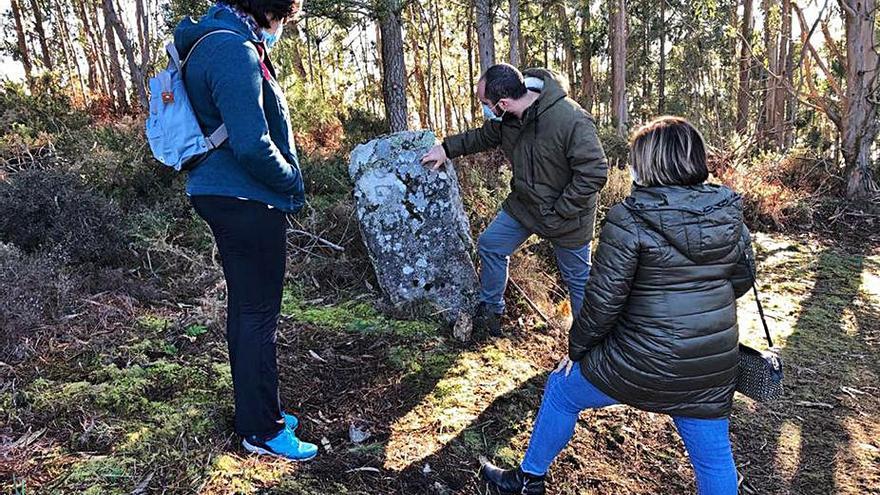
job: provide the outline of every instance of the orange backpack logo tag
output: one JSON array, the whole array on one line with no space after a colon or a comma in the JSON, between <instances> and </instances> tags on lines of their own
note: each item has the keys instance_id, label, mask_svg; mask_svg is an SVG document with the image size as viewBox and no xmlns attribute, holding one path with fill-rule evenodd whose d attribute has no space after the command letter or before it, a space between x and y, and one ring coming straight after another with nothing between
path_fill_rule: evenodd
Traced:
<instances>
[{"instance_id":1,"label":"orange backpack logo tag","mask_svg":"<svg viewBox=\"0 0 880 495\"><path fill-rule=\"evenodd\" d=\"M170 104L174 102L174 96L173 92L169 91L164 91L166 92L162 92L162 100L164 104Z\"/></svg>"}]
</instances>

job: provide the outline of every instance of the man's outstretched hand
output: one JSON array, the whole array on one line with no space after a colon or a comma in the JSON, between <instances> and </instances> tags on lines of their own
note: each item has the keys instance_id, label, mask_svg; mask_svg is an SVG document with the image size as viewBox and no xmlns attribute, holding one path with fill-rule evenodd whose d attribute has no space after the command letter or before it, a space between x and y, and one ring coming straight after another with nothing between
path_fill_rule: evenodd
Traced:
<instances>
[{"instance_id":1,"label":"man's outstretched hand","mask_svg":"<svg viewBox=\"0 0 880 495\"><path fill-rule=\"evenodd\" d=\"M442 145L435 145L422 157L421 161L424 166L429 167L433 170L436 170L443 166L448 158Z\"/></svg>"}]
</instances>

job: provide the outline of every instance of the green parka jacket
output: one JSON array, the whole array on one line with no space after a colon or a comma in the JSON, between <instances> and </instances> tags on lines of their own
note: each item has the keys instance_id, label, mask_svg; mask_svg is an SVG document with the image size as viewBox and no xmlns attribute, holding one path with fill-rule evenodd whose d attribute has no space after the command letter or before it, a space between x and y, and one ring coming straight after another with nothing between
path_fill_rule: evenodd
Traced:
<instances>
[{"instance_id":1,"label":"green parka jacket","mask_svg":"<svg viewBox=\"0 0 880 495\"><path fill-rule=\"evenodd\" d=\"M568 96L557 75L545 69L528 69L523 76L543 79L541 95L524 113L521 120L512 115L506 115L501 122L488 121L480 128L446 138L443 144L449 158L483 151L500 146L513 166L511 192L503 204L503 209L526 228L562 247L577 248L589 243L593 237L599 191L604 187L607 179L607 161L592 117Z\"/></svg>"},{"instance_id":2,"label":"green parka jacket","mask_svg":"<svg viewBox=\"0 0 880 495\"><path fill-rule=\"evenodd\" d=\"M592 384L618 401L649 411L698 418L719 418L729 415L739 365L736 299L748 292L753 282L751 270L753 257L749 232L743 222L741 198L726 187L709 185L687 186L636 187L630 197L610 210L603 228L585 294L585 306L569 331L569 358L580 363L581 371Z\"/></svg>"}]
</instances>

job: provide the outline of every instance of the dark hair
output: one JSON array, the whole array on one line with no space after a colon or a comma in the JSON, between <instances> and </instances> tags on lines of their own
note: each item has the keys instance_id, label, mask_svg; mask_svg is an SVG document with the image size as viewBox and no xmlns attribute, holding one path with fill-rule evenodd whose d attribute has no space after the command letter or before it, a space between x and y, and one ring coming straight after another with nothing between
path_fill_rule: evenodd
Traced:
<instances>
[{"instance_id":1,"label":"dark hair","mask_svg":"<svg viewBox=\"0 0 880 495\"><path fill-rule=\"evenodd\" d=\"M275 19L284 19L294 14L301 2L298 0L222 0L223 2L236 7L249 14L253 17L257 24L264 28L270 28L270 23L267 16L271 15Z\"/></svg>"},{"instance_id":2,"label":"dark hair","mask_svg":"<svg viewBox=\"0 0 880 495\"><path fill-rule=\"evenodd\" d=\"M705 144L701 133L684 118L673 116L663 116L652 121L639 129L633 134L631 142L631 162L640 184L644 186L669 185L681 185L686 186L702 184L709 176Z\"/></svg>"},{"instance_id":3,"label":"dark hair","mask_svg":"<svg viewBox=\"0 0 880 495\"><path fill-rule=\"evenodd\" d=\"M490 66L481 78L485 83L484 96L493 103L497 103L500 99L505 98L519 99L526 94L527 89L524 83L522 73L516 68L510 64L503 63Z\"/></svg>"}]
</instances>

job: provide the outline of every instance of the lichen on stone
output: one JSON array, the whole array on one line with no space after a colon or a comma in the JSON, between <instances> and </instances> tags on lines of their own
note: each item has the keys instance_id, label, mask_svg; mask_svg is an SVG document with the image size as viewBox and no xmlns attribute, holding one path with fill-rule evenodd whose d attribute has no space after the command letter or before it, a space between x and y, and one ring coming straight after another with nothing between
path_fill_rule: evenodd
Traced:
<instances>
[{"instance_id":1,"label":"lichen on stone","mask_svg":"<svg viewBox=\"0 0 880 495\"><path fill-rule=\"evenodd\" d=\"M478 282L471 255L473 248L468 221L462 205L457 177L452 163L448 161L440 171L429 170L420 163L421 158L436 141L431 131L407 131L381 137L355 148L350 156L349 173L355 186L356 213L362 234L381 287L390 301L397 306L430 304L439 310L445 320L453 323L462 312L470 314L475 303Z\"/></svg>"}]
</instances>

